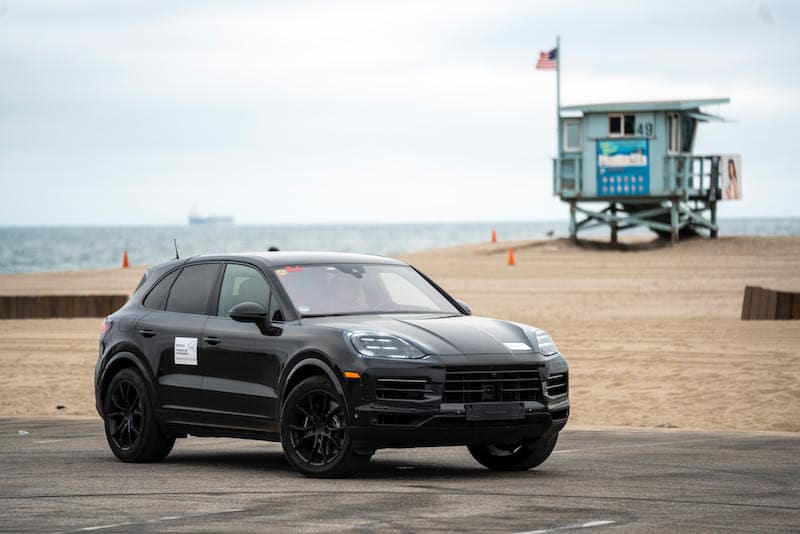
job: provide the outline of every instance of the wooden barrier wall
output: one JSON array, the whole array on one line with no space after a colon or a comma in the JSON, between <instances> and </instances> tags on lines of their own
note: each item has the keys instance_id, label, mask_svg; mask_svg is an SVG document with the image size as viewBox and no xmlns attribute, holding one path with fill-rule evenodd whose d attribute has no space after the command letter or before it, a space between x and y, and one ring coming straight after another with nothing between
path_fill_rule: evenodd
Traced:
<instances>
[{"instance_id":1,"label":"wooden barrier wall","mask_svg":"<svg viewBox=\"0 0 800 534\"><path fill-rule=\"evenodd\" d=\"M754 286L745 286L741 320L783 320L800 319L800 293L776 291Z\"/></svg>"},{"instance_id":2,"label":"wooden barrier wall","mask_svg":"<svg viewBox=\"0 0 800 534\"><path fill-rule=\"evenodd\" d=\"M0 319L66 318L87 317L105 317L120 308L128 299L128 295L27 295L25 296L0 296Z\"/></svg>"}]
</instances>

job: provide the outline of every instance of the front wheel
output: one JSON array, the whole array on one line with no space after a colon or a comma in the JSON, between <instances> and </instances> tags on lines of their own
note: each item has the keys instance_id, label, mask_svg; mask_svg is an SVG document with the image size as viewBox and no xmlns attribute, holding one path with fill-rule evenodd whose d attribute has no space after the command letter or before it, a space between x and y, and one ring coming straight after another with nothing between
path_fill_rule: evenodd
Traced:
<instances>
[{"instance_id":1,"label":"front wheel","mask_svg":"<svg viewBox=\"0 0 800 534\"><path fill-rule=\"evenodd\" d=\"M554 434L551 438L527 441L513 446L501 445L488 445L484 446L470 445L468 449L472 456L482 465L492 470L505 471L519 471L531 469L541 464L550 456L557 442L558 434Z\"/></svg>"},{"instance_id":2,"label":"front wheel","mask_svg":"<svg viewBox=\"0 0 800 534\"><path fill-rule=\"evenodd\" d=\"M303 381L291 390L283 405L281 416L281 442L288 461L298 471L305 476L321 478L336 478L347 477L355 473L367 464L372 455L359 455L355 451L346 426L347 417L344 402L335 387L326 377L314 376Z\"/></svg>"}]
</instances>

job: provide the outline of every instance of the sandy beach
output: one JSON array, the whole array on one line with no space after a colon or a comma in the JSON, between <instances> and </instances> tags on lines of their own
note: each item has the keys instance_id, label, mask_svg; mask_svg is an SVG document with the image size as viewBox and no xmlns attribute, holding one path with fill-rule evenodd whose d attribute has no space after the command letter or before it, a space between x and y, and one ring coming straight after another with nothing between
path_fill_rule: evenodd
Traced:
<instances>
[{"instance_id":1,"label":"sandy beach","mask_svg":"<svg viewBox=\"0 0 800 534\"><path fill-rule=\"evenodd\" d=\"M455 296L469 303L474 313L532 324L550 331L571 365L572 425L791 431L800 432L800 321L740 321L743 287L749 284L784 290L800 291L800 237L727 237L714 241L694 239L669 248L636 243L627 250L607 250L600 246L576 246L562 240L472 245L402 255L404 259L425 271ZM101 319L0 320L0 415L94 416L92 378ZM58 294L128 293L135 287L145 267L126 269L57 273L0 275L0 294ZM506 266L507 247L516 245L517 266Z\"/></svg>"}]
</instances>

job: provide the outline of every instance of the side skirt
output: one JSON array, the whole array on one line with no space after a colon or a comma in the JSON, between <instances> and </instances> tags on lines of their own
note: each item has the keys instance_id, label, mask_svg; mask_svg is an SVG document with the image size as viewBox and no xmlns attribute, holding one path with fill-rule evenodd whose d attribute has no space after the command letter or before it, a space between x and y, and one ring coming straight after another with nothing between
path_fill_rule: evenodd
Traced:
<instances>
[{"instance_id":1,"label":"side skirt","mask_svg":"<svg viewBox=\"0 0 800 534\"><path fill-rule=\"evenodd\" d=\"M274 421L244 416L228 416L222 417L179 410L157 410L156 416L164 430L169 434L182 437L186 435L205 437L226 437L272 441L280 441L280 435L275 425Z\"/></svg>"}]
</instances>

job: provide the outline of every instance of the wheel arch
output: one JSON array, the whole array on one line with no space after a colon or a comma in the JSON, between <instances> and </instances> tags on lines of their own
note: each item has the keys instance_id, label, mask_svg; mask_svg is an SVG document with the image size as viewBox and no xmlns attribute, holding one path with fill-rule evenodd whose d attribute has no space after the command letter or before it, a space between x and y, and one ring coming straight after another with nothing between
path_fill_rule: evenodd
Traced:
<instances>
[{"instance_id":1,"label":"wheel arch","mask_svg":"<svg viewBox=\"0 0 800 534\"><path fill-rule=\"evenodd\" d=\"M136 369L142 376L148 388L148 392L155 403L156 397L156 393L149 370L145 364L133 353L126 351L120 351L111 356L104 367L99 384L99 396L100 406L104 404L108 387L111 381L116 374L123 369L128 368Z\"/></svg>"},{"instance_id":2,"label":"wheel arch","mask_svg":"<svg viewBox=\"0 0 800 534\"><path fill-rule=\"evenodd\" d=\"M337 375L335 365L330 362L323 354L317 351L308 351L298 355L295 359L294 363L285 374L281 384L281 389L280 402L282 407L285 400L291 390L302 381L313 376L324 376L329 379L347 405L347 399L341 381Z\"/></svg>"}]
</instances>

